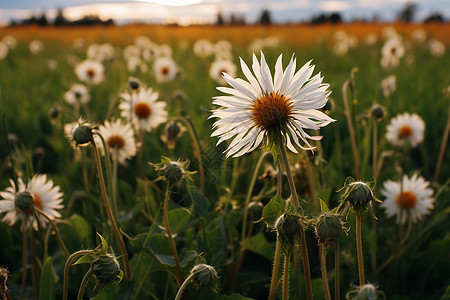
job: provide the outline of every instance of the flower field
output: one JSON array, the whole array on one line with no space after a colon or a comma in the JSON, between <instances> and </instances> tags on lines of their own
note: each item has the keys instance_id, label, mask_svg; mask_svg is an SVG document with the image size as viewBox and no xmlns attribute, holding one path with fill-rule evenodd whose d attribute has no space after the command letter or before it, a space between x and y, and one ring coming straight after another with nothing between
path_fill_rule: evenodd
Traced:
<instances>
[{"instance_id":1,"label":"flower field","mask_svg":"<svg viewBox=\"0 0 450 300\"><path fill-rule=\"evenodd\" d=\"M186 27L146 25L95 27L0 27L0 295L5 299L221 299L450 299L450 235L450 171L448 143L450 128L450 24L354 24L349 25L193 26Z\"/></svg>"}]
</instances>

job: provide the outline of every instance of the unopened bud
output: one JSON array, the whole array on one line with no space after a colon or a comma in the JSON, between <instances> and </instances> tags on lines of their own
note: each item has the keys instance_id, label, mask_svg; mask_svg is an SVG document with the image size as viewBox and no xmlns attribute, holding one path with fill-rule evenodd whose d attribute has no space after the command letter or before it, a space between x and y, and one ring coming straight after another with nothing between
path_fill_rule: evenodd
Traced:
<instances>
[{"instance_id":1,"label":"unopened bud","mask_svg":"<svg viewBox=\"0 0 450 300\"><path fill-rule=\"evenodd\" d=\"M193 275L192 281L197 288L210 288L212 291L217 292L218 290L218 275L214 267L204 264L201 264L194 266L190 273Z\"/></svg>"},{"instance_id":2,"label":"unopened bud","mask_svg":"<svg viewBox=\"0 0 450 300\"><path fill-rule=\"evenodd\" d=\"M76 127L73 132L73 141L76 147L77 146L81 146L81 147L89 145L89 144L93 139L93 135L92 128L89 126L85 125L81 125L77 127Z\"/></svg>"},{"instance_id":3,"label":"unopened bud","mask_svg":"<svg viewBox=\"0 0 450 300\"><path fill-rule=\"evenodd\" d=\"M361 181L357 181L349 184L346 188L345 192L341 198L343 202L348 201L351 205L355 211L360 210L366 210L368 207L371 201L375 200L374 194L369 186L365 183Z\"/></svg>"},{"instance_id":4,"label":"unopened bud","mask_svg":"<svg viewBox=\"0 0 450 300\"><path fill-rule=\"evenodd\" d=\"M334 243L338 239L341 232L345 230L342 219L342 215L338 214L324 212L324 213L318 216L316 220L315 229L316 235L318 238L319 243Z\"/></svg>"},{"instance_id":5,"label":"unopened bud","mask_svg":"<svg viewBox=\"0 0 450 300\"><path fill-rule=\"evenodd\" d=\"M300 218L301 217L297 215L287 214L282 214L276 221L275 225L282 248L285 253L290 253L294 245L298 245L301 239L302 224Z\"/></svg>"},{"instance_id":6,"label":"unopened bud","mask_svg":"<svg viewBox=\"0 0 450 300\"><path fill-rule=\"evenodd\" d=\"M99 282L98 283L99 286L102 287L108 286L116 282L120 276L121 271L120 266L116 258L111 254L107 253L105 254L99 255L95 257L91 264L93 275Z\"/></svg>"}]
</instances>

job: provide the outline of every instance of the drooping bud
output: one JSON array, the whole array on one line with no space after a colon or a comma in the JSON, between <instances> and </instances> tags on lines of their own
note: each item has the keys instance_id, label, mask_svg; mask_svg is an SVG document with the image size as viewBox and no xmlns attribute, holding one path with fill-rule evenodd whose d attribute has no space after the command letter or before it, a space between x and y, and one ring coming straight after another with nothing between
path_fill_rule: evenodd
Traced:
<instances>
[{"instance_id":1,"label":"drooping bud","mask_svg":"<svg viewBox=\"0 0 450 300\"><path fill-rule=\"evenodd\" d=\"M342 214L329 213L325 212L317 217L315 224L315 232L318 239L319 243L333 243L338 240L339 236L342 231L346 231L342 218Z\"/></svg>"},{"instance_id":2,"label":"drooping bud","mask_svg":"<svg viewBox=\"0 0 450 300\"><path fill-rule=\"evenodd\" d=\"M382 300L386 299L384 292L380 291L377 286L374 285L369 283L361 286L355 286L350 290L346 293L346 299L351 300Z\"/></svg>"},{"instance_id":3,"label":"drooping bud","mask_svg":"<svg viewBox=\"0 0 450 300\"><path fill-rule=\"evenodd\" d=\"M191 275L193 275L192 280L194 284L197 288L208 288L215 292L219 291L218 290L218 279L219 279L218 275L216 271L212 266L204 264L201 264L194 266L191 271Z\"/></svg>"},{"instance_id":4,"label":"drooping bud","mask_svg":"<svg viewBox=\"0 0 450 300\"><path fill-rule=\"evenodd\" d=\"M191 172L186 170L189 163L188 161L180 162L182 161L173 161L167 157L162 156L162 159L160 163L154 164L150 163L155 169L159 174L161 178L167 181L172 184L178 184L182 182L182 180L190 178L190 175L196 172Z\"/></svg>"},{"instance_id":5,"label":"drooping bud","mask_svg":"<svg viewBox=\"0 0 450 300\"><path fill-rule=\"evenodd\" d=\"M119 263L113 254L107 253L96 256L91 263L92 272L94 277L99 281L97 285L101 288L108 286L116 282L121 279L121 275L122 271L121 271Z\"/></svg>"},{"instance_id":6,"label":"drooping bud","mask_svg":"<svg viewBox=\"0 0 450 300\"><path fill-rule=\"evenodd\" d=\"M278 234L279 240L281 244L282 249L286 255L291 252L294 245L298 245L300 243L301 237L302 224L300 218L300 216L296 215L288 214L284 213L276 220L275 227Z\"/></svg>"},{"instance_id":7,"label":"drooping bud","mask_svg":"<svg viewBox=\"0 0 450 300\"><path fill-rule=\"evenodd\" d=\"M248 207L248 215L251 221L254 222L255 222L261 219L263 210L264 208L263 204L260 202L251 202Z\"/></svg>"},{"instance_id":8,"label":"drooping bud","mask_svg":"<svg viewBox=\"0 0 450 300\"><path fill-rule=\"evenodd\" d=\"M161 139L166 145L168 149L174 149L176 141L180 138L185 130L184 127L180 126L177 122L170 122L168 123L167 123L164 129L164 133L161 137Z\"/></svg>"},{"instance_id":9,"label":"drooping bud","mask_svg":"<svg viewBox=\"0 0 450 300\"><path fill-rule=\"evenodd\" d=\"M371 115L375 120L379 122L380 121L386 116L386 112L383 106L382 106L378 104L374 104L370 109Z\"/></svg>"},{"instance_id":10,"label":"drooping bud","mask_svg":"<svg viewBox=\"0 0 450 300\"><path fill-rule=\"evenodd\" d=\"M73 140L76 146L87 146L92 141L93 135L92 130L89 126L83 125L82 125L75 128L73 134Z\"/></svg>"}]
</instances>

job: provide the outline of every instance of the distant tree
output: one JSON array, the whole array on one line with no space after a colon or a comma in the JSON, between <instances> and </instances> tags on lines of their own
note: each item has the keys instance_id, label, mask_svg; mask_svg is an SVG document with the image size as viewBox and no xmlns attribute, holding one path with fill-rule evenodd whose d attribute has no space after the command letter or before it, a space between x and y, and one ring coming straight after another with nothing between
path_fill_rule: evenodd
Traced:
<instances>
[{"instance_id":1,"label":"distant tree","mask_svg":"<svg viewBox=\"0 0 450 300\"><path fill-rule=\"evenodd\" d=\"M68 22L66 18L65 18L63 13L63 9L58 9L57 12L57 14L54 21L54 25L57 26L66 25Z\"/></svg>"},{"instance_id":2,"label":"distant tree","mask_svg":"<svg viewBox=\"0 0 450 300\"><path fill-rule=\"evenodd\" d=\"M230 24L233 25L242 25L246 24L245 17L242 15L237 15L233 13L230 16Z\"/></svg>"},{"instance_id":3,"label":"distant tree","mask_svg":"<svg viewBox=\"0 0 450 300\"><path fill-rule=\"evenodd\" d=\"M217 12L217 16L215 25L224 25L225 23L223 16L220 10Z\"/></svg>"},{"instance_id":4,"label":"distant tree","mask_svg":"<svg viewBox=\"0 0 450 300\"><path fill-rule=\"evenodd\" d=\"M425 18L423 22L426 23L436 22L441 23L445 22L444 18L441 13L436 12L434 13Z\"/></svg>"},{"instance_id":5,"label":"distant tree","mask_svg":"<svg viewBox=\"0 0 450 300\"><path fill-rule=\"evenodd\" d=\"M47 26L49 23L46 17L45 13L42 13L42 15L36 19L36 24L40 26Z\"/></svg>"},{"instance_id":6,"label":"distant tree","mask_svg":"<svg viewBox=\"0 0 450 300\"><path fill-rule=\"evenodd\" d=\"M266 25L270 25L272 22L270 13L268 9L264 9L262 12L258 23L261 24Z\"/></svg>"},{"instance_id":7,"label":"distant tree","mask_svg":"<svg viewBox=\"0 0 450 300\"><path fill-rule=\"evenodd\" d=\"M340 14L337 12L332 13L329 17L329 21L333 24L341 23L342 22L342 18Z\"/></svg>"},{"instance_id":8,"label":"distant tree","mask_svg":"<svg viewBox=\"0 0 450 300\"><path fill-rule=\"evenodd\" d=\"M414 18L417 8L417 4L412 2L408 3L406 3L406 4L402 10L397 13L397 19L401 21L408 22L412 22Z\"/></svg>"}]
</instances>

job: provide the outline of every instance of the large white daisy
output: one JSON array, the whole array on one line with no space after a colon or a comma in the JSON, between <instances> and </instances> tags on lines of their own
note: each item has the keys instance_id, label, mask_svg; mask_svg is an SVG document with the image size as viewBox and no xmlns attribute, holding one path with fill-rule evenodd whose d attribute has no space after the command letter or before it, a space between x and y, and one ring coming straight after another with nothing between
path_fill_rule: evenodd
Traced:
<instances>
[{"instance_id":1,"label":"large white daisy","mask_svg":"<svg viewBox=\"0 0 450 300\"><path fill-rule=\"evenodd\" d=\"M123 164L126 160L132 158L136 153L136 145L132 128L129 123L125 123L120 119L111 122L105 121L104 125L99 125L98 131L104 139L106 146L109 150L114 160L116 158L118 162ZM96 142L96 144L99 148L103 150L103 146L101 142Z\"/></svg>"},{"instance_id":2,"label":"large white daisy","mask_svg":"<svg viewBox=\"0 0 450 300\"><path fill-rule=\"evenodd\" d=\"M75 72L79 80L88 84L92 84L96 85L100 83L104 80L104 67L100 62L93 60L85 60L77 65L75 68Z\"/></svg>"},{"instance_id":3,"label":"large white daisy","mask_svg":"<svg viewBox=\"0 0 450 300\"><path fill-rule=\"evenodd\" d=\"M410 146L415 147L419 144L424 140L425 123L422 118L415 114L404 113L398 115L394 118L391 119L390 124L386 127L387 131L386 136L387 140L394 146L402 146L406 144L404 143L409 143Z\"/></svg>"},{"instance_id":4,"label":"large white daisy","mask_svg":"<svg viewBox=\"0 0 450 300\"><path fill-rule=\"evenodd\" d=\"M0 200L0 213L6 213L2 220L8 223L12 226L20 219L22 222L22 229L28 228L31 224L36 231L38 228L38 224L30 209L22 210L18 209L15 203L16 197L22 193L28 192L31 196L35 206L47 214L48 217L53 220L62 216L56 209L63 209L63 195L60 191L60 187L55 185L52 180L48 180L46 174L35 174L29 181L26 186L21 178L16 186L12 180L10 180L11 187L6 188L5 191L0 192L0 196L5 200ZM38 214L41 226L45 226L47 221L43 216Z\"/></svg>"},{"instance_id":5,"label":"large white daisy","mask_svg":"<svg viewBox=\"0 0 450 300\"><path fill-rule=\"evenodd\" d=\"M121 97L126 101L122 101L119 106L121 110L121 116L126 119L130 120L139 129L147 131L150 131L154 128L167 121L168 112L165 110L166 102L158 101L159 93L150 88L141 88L138 92L134 91L130 93L122 93Z\"/></svg>"},{"instance_id":6,"label":"large white daisy","mask_svg":"<svg viewBox=\"0 0 450 300\"><path fill-rule=\"evenodd\" d=\"M410 179L405 175L404 175L401 183L390 180L384 182L381 193L385 198L384 202L380 206L385 209L385 212L388 217L396 216L396 222L403 224L409 218L413 223L421 220L423 216L429 214L434 207L434 198L432 198L433 192L431 188L429 188L430 183L415 173Z\"/></svg>"},{"instance_id":7,"label":"large white daisy","mask_svg":"<svg viewBox=\"0 0 450 300\"><path fill-rule=\"evenodd\" d=\"M335 120L318 110L325 105L331 92L326 89L330 86L322 83L323 78L320 73L311 78L314 68L309 62L296 72L296 59L292 57L289 64L284 71L282 67L282 55L279 56L275 66L275 71L273 79L263 53L261 51L261 62L253 55L252 72L241 58L241 68L248 81L238 78L233 78L225 73L224 78L233 88L219 86L217 90L230 95L214 97L213 104L221 106L214 111L210 118L220 118L214 123L212 136L219 136L218 144L229 139L233 139L225 152L227 156L237 157L250 152L260 146L284 139L288 149L297 154L296 146L305 149L313 149L307 140L321 140L321 136L311 136L305 132L305 129L317 130Z\"/></svg>"}]
</instances>

